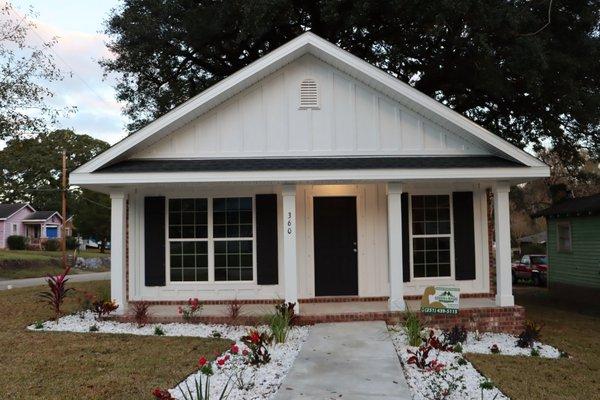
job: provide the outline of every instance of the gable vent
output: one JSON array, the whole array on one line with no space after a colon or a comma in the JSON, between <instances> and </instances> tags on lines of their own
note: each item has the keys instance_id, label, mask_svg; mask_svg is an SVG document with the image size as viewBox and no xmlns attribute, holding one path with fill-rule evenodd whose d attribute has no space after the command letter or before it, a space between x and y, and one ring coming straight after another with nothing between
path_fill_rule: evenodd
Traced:
<instances>
[{"instance_id":1,"label":"gable vent","mask_svg":"<svg viewBox=\"0 0 600 400\"><path fill-rule=\"evenodd\" d=\"M301 82L300 87L300 109L319 109L319 99L318 86L317 82L313 79L306 79Z\"/></svg>"}]
</instances>

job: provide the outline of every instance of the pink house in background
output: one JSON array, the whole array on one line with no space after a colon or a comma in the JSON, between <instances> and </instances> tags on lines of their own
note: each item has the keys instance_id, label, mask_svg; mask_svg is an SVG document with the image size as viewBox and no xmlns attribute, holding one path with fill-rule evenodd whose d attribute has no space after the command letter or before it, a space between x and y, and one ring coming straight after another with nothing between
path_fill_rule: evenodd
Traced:
<instances>
[{"instance_id":1,"label":"pink house in background","mask_svg":"<svg viewBox=\"0 0 600 400\"><path fill-rule=\"evenodd\" d=\"M53 238L59 238L61 235L61 227L63 222L63 218L57 211L36 211L31 205L22 203L17 203L13 204L0 204L0 249L6 248L6 238L12 235L27 236L30 240L30 244L34 246L39 245L44 239Z\"/></svg>"}]
</instances>

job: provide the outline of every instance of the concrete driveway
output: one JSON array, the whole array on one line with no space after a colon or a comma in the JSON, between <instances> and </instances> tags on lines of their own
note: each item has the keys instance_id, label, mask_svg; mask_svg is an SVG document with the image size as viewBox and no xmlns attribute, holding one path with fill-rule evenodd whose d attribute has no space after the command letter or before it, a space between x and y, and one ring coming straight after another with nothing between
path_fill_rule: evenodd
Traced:
<instances>
[{"instance_id":1,"label":"concrete driveway","mask_svg":"<svg viewBox=\"0 0 600 400\"><path fill-rule=\"evenodd\" d=\"M405 380L399 360L384 322L380 321L356 322L315 325L278 392L275 400L308 399L376 400L408 400L412 399L409 387Z\"/></svg>"},{"instance_id":2,"label":"concrete driveway","mask_svg":"<svg viewBox=\"0 0 600 400\"><path fill-rule=\"evenodd\" d=\"M25 278L27 279L5 280L0 280L0 290L7 290L17 288L29 287L42 285L46 285L46 278ZM81 274L75 274L69 276L69 282L85 282L103 280L110 280L110 271L107 272L101 272Z\"/></svg>"}]
</instances>

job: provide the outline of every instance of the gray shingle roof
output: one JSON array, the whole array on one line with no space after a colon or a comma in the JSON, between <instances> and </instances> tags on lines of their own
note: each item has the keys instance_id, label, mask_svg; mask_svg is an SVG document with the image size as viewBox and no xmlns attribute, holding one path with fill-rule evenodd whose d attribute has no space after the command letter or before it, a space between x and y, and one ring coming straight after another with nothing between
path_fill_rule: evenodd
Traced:
<instances>
[{"instance_id":1,"label":"gray shingle roof","mask_svg":"<svg viewBox=\"0 0 600 400\"><path fill-rule=\"evenodd\" d=\"M51 217L56 211L36 211L27 217L24 221L41 220L45 220Z\"/></svg>"},{"instance_id":2,"label":"gray shingle roof","mask_svg":"<svg viewBox=\"0 0 600 400\"><path fill-rule=\"evenodd\" d=\"M598 194L582 197L567 200L553 205L548 208L536 213L531 216L535 218L543 216L549 217L568 216L579 216L596 214L600 213L600 192Z\"/></svg>"},{"instance_id":3,"label":"gray shingle roof","mask_svg":"<svg viewBox=\"0 0 600 400\"><path fill-rule=\"evenodd\" d=\"M359 169L407 169L440 168L482 168L505 167L526 167L522 163L495 156L456 156L452 157L382 157L288 158L256 158L246 159L242 158L230 159L171 159L167 160L157 159L149 160L135 159L123 161L98 170L94 173L125 173L148 172L216 172L275 170L336 170Z\"/></svg>"},{"instance_id":4,"label":"gray shingle roof","mask_svg":"<svg viewBox=\"0 0 600 400\"><path fill-rule=\"evenodd\" d=\"M8 218L10 216L22 208L26 206L26 204L22 203L15 203L13 204L0 204L0 219Z\"/></svg>"}]
</instances>

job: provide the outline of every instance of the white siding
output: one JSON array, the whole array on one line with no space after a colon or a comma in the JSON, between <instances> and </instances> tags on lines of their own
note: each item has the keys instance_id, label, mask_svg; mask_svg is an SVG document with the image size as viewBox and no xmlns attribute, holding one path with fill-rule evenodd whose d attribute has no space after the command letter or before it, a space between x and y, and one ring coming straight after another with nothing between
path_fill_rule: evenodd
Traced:
<instances>
[{"instance_id":1,"label":"white siding","mask_svg":"<svg viewBox=\"0 0 600 400\"><path fill-rule=\"evenodd\" d=\"M154 144L136 154L131 158L161 158L287 156L368 155L432 155L487 154L484 150L349 76L312 56L306 55L223 103ZM299 109L299 91L301 80L311 78L317 80L319 93L319 109Z\"/></svg>"}]
</instances>

